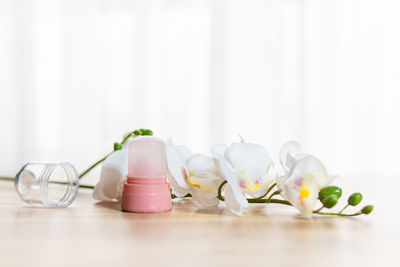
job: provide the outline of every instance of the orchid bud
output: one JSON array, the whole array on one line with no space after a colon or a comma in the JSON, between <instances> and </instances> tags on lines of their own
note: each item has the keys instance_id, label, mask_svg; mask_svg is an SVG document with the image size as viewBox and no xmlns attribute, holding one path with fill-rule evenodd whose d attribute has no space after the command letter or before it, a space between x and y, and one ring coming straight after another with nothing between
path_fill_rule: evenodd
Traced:
<instances>
[{"instance_id":1,"label":"orchid bud","mask_svg":"<svg viewBox=\"0 0 400 267\"><path fill-rule=\"evenodd\" d=\"M322 189L321 190L319 193L319 199L323 205L323 206L327 208L331 208L335 206L338 200L341 197L342 193L342 189L336 186L330 186Z\"/></svg>"},{"instance_id":2,"label":"orchid bud","mask_svg":"<svg viewBox=\"0 0 400 267\"><path fill-rule=\"evenodd\" d=\"M136 135L142 135L142 131L140 130L135 130L133 133Z\"/></svg>"},{"instance_id":3,"label":"orchid bud","mask_svg":"<svg viewBox=\"0 0 400 267\"><path fill-rule=\"evenodd\" d=\"M149 129L140 129L140 130L142 133L142 135L146 135L151 136L153 135L153 132Z\"/></svg>"},{"instance_id":4,"label":"orchid bud","mask_svg":"<svg viewBox=\"0 0 400 267\"><path fill-rule=\"evenodd\" d=\"M319 198L321 201L327 198L331 195L336 195L338 200L341 197L342 193L342 189L336 186L327 186L329 187L322 188L319 193Z\"/></svg>"},{"instance_id":5,"label":"orchid bud","mask_svg":"<svg viewBox=\"0 0 400 267\"><path fill-rule=\"evenodd\" d=\"M362 213L366 215L372 212L374 207L372 205L368 205L364 207L363 208L361 211Z\"/></svg>"},{"instance_id":6,"label":"orchid bud","mask_svg":"<svg viewBox=\"0 0 400 267\"><path fill-rule=\"evenodd\" d=\"M322 200L321 201L324 207L329 208L331 208L335 206L338 200L338 196L334 194L331 195L326 198Z\"/></svg>"},{"instance_id":7,"label":"orchid bud","mask_svg":"<svg viewBox=\"0 0 400 267\"><path fill-rule=\"evenodd\" d=\"M119 143L115 142L114 145L114 151L120 150L124 147Z\"/></svg>"},{"instance_id":8,"label":"orchid bud","mask_svg":"<svg viewBox=\"0 0 400 267\"><path fill-rule=\"evenodd\" d=\"M352 206L356 206L357 205L361 202L362 198L362 194L360 193L353 193L348 199L348 204Z\"/></svg>"}]
</instances>

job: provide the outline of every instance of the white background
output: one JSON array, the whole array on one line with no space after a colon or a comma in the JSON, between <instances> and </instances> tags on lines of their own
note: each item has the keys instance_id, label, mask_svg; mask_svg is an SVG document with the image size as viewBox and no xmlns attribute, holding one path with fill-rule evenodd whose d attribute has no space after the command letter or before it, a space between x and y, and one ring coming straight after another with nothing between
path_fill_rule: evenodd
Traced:
<instances>
[{"instance_id":1,"label":"white background","mask_svg":"<svg viewBox=\"0 0 400 267\"><path fill-rule=\"evenodd\" d=\"M25 161L71 161L80 171L111 150L114 142L120 141L124 133L139 128L150 128L161 138L172 137L175 143L188 145L194 152L208 152L211 144L236 142L240 133L246 141L264 144L272 156L276 157L282 144L288 140L298 140L307 152L317 155L332 173L343 175L400 175L400 129L398 116L400 112L400 2L372 0L272 0L268 1L240 0L99 1L91 0L0 0L0 175L14 175Z\"/></svg>"}]
</instances>

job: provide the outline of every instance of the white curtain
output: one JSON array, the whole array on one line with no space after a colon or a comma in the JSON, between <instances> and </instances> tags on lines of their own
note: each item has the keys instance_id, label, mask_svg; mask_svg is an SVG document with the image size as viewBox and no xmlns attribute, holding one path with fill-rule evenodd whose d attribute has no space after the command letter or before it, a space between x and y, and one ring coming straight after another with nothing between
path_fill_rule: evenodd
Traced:
<instances>
[{"instance_id":1,"label":"white curtain","mask_svg":"<svg viewBox=\"0 0 400 267\"><path fill-rule=\"evenodd\" d=\"M264 144L275 158L283 142L293 139L299 141L307 151L317 155L334 174L400 174L398 159L400 129L398 117L400 113L400 22L399 1L360 0L166 0L162 1L92 0L0 0L0 175L13 175L26 161L71 161L80 171L111 150L114 141L120 141L124 133L137 128L151 128L155 134L164 138L172 137L175 143L186 144L195 152L207 152L212 144L239 141L238 133L247 141Z\"/></svg>"}]
</instances>

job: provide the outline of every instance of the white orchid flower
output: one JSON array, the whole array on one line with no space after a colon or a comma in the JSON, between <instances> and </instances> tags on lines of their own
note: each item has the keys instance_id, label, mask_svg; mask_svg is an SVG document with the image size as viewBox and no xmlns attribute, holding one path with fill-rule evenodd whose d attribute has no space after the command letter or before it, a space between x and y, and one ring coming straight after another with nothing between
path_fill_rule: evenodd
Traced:
<instances>
[{"instance_id":1,"label":"white orchid flower","mask_svg":"<svg viewBox=\"0 0 400 267\"><path fill-rule=\"evenodd\" d=\"M112 152L106 159L103 163L100 175L99 181L96 185L93 192L93 198L97 200L108 201L120 201L122 196L124 182L125 182L128 171L128 148L124 147L123 149Z\"/></svg>"},{"instance_id":2,"label":"white orchid flower","mask_svg":"<svg viewBox=\"0 0 400 267\"><path fill-rule=\"evenodd\" d=\"M170 139L167 143L166 151L167 155L167 162L169 173L168 179L170 183L173 193L180 197L181 197L189 193L192 195L193 200L197 205L205 207L210 206L216 206L220 203L217 197L218 193L218 188L223 180L216 167L213 159L203 154L192 154L189 149L184 146L175 146Z\"/></svg>"},{"instance_id":3,"label":"white orchid flower","mask_svg":"<svg viewBox=\"0 0 400 267\"><path fill-rule=\"evenodd\" d=\"M228 208L235 214L241 216L243 208L247 207L248 203L245 196L258 197L264 195L275 179L269 173L273 163L269 156L267 151L262 145L242 142L240 143L234 143L229 147L222 145L215 145L212 149L212 153L215 158L216 159L221 172L228 183L225 192L225 201Z\"/></svg>"},{"instance_id":4,"label":"white orchid flower","mask_svg":"<svg viewBox=\"0 0 400 267\"><path fill-rule=\"evenodd\" d=\"M277 186L281 191L281 195L295 207L307 218L311 218L315 204L318 198L318 193L321 188L329 184L334 178L333 176L329 176L325 167L319 159L312 155L301 153L301 147L297 142L291 141L283 145L280 152L280 161L285 174L285 175L277 178Z\"/></svg>"}]
</instances>

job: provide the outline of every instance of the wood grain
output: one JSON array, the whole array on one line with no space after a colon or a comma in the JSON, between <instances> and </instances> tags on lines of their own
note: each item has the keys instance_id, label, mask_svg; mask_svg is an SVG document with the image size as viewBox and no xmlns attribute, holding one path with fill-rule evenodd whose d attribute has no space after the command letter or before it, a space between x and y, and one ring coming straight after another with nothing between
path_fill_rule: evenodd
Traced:
<instances>
[{"instance_id":1,"label":"wood grain","mask_svg":"<svg viewBox=\"0 0 400 267\"><path fill-rule=\"evenodd\" d=\"M223 205L217 208L201 209L193 205L190 200L178 200L174 202L172 211L158 214L141 214L121 212L118 204L96 203L91 197L91 190L85 189L81 190L78 197L70 207L63 209L32 207L22 202L14 191L13 183L0 180L0 266L254 266L375 266L379 264L386 266L398 266L400 242L398 209L400 202L397 191L400 184L398 177L377 180L371 178L367 181L385 181L378 183L367 183L361 179L346 180L349 190L345 189L344 194L350 194L352 189L361 189L367 202L375 205L375 210L371 215L352 218L317 217L310 221L302 218L294 208L277 205L252 204L244 213L243 217L237 217L225 209Z\"/></svg>"}]
</instances>

